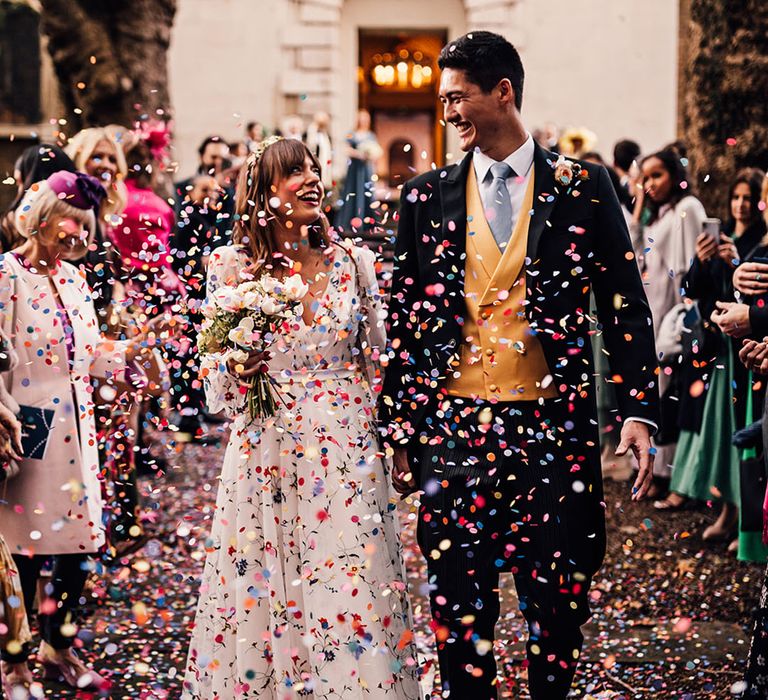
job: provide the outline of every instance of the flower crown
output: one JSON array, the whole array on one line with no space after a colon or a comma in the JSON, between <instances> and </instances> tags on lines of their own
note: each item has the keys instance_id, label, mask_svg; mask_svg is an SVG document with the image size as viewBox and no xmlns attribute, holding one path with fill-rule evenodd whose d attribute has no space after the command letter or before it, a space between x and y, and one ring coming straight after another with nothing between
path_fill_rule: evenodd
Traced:
<instances>
[{"instance_id":1,"label":"flower crown","mask_svg":"<svg viewBox=\"0 0 768 700\"><path fill-rule=\"evenodd\" d=\"M271 146L280 141L284 140L283 136L274 135L265 139L257 144L255 150L248 156L248 166L252 167L258 163L267 149Z\"/></svg>"}]
</instances>

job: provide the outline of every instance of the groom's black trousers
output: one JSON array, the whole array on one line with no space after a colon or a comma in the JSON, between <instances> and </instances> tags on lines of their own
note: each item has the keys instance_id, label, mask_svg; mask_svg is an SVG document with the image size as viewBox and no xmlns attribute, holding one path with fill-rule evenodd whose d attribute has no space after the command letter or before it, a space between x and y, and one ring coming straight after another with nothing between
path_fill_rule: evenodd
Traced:
<instances>
[{"instance_id":1,"label":"groom's black trousers","mask_svg":"<svg viewBox=\"0 0 768 700\"><path fill-rule=\"evenodd\" d=\"M591 579L602 561L605 545L604 522L599 465L599 449L589 437L595 430L578 430L579 420L557 402L515 402L493 405L455 398L443 403L423 432L422 443L410 452L423 490L418 527L418 542L428 564L430 594L444 697L454 700L485 700L497 698L496 667L492 644L499 613L499 573L512 571L522 613L528 624L527 662L530 692L534 700L558 700L567 696L583 641L580 626L589 619L588 593Z\"/></svg>"}]
</instances>

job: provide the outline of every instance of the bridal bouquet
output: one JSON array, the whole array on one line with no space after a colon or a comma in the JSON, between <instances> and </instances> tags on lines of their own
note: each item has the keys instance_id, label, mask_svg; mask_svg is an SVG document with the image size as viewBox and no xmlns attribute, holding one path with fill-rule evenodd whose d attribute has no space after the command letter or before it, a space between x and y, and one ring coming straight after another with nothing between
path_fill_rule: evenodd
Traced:
<instances>
[{"instance_id":1,"label":"bridal bouquet","mask_svg":"<svg viewBox=\"0 0 768 700\"><path fill-rule=\"evenodd\" d=\"M209 295L202 307L204 319L198 338L198 349L201 354L220 353L224 362L244 363L251 352L264 352L286 326L301 313L301 301L308 292L308 287L299 274L295 274L282 281L270 276L264 276L257 280L244 282L236 286L222 286ZM275 415L277 407L269 376L265 373L259 373L249 387L246 396L251 420L267 418Z\"/></svg>"}]
</instances>

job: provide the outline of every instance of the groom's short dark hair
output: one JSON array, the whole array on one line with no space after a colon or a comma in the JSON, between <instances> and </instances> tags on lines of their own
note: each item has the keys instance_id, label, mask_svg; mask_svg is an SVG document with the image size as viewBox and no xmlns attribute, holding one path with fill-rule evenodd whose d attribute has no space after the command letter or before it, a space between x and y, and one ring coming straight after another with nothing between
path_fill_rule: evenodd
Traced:
<instances>
[{"instance_id":1,"label":"groom's short dark hair","mask_svg":"<svg viewBox=\"0 0 768 700\"><path fill-rule=\"evenodd\" d=\"M513 45L502 36L488 31L475 31L464 35L446 45L442 50L438 59L439 69L451 68L465 71L467 78L488 94L503 78L509 79L515 94L515 105L519 111L522 105L524 71L520 55Z\"/></svg>"}]
</instances>

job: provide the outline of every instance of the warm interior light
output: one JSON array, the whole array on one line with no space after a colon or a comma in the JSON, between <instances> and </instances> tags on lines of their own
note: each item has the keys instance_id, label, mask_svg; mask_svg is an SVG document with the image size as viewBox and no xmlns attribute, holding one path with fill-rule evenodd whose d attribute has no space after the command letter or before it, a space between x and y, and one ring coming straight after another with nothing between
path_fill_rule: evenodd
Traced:
<instances>
[{"instance_id":1,"label":"warm interior light","mask_svg":"<svg viewBox=\"0 0 768 700\"><path fill-rule=\"evenodd\" d=\"M406 90L410 89L419 90L431 85L433 80L433 71L430 65L423 65L424 60L428 60L421 51L416 51L411 54L408 50L403 48L390 53L376 54L373 58L374 65L371 71L372 80L379 87L395 87L399 90Z\"/></svg>"}]
</instances>

